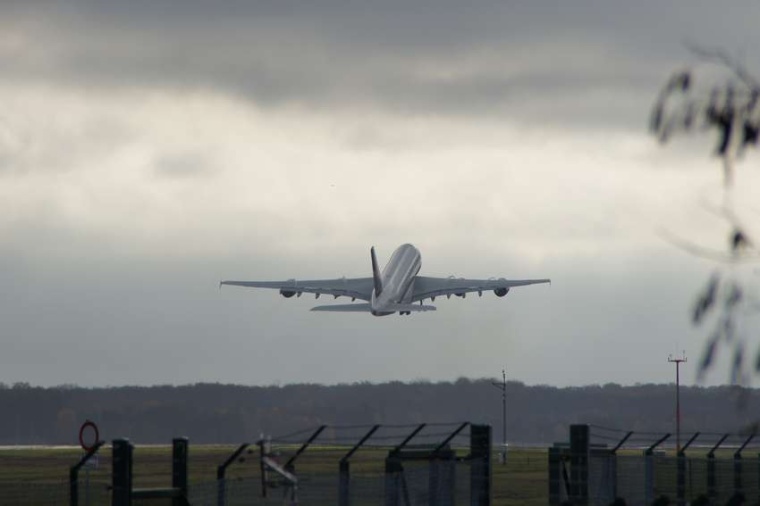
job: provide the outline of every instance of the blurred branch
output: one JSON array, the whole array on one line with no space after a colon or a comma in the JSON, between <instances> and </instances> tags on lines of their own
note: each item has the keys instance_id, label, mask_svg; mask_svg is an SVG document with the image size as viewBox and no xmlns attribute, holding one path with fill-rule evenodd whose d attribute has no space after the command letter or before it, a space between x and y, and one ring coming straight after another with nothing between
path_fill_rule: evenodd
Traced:
<instances>
[{"instance_id":1,"label":"blurred branch","mask_svg":"<svg viewBox=\"0 0 760 506\"><path fill-rule=\"evenodd\" d=\"M760 138L760 114L757 110L757 105L760 100L760 82L749 73L746 68L723 51L704 48L690 43L687 48L700 60L714 62L724 67L744 85L737 89L731 80L725 85L713 87L707 96L694 92L695 78L693 70L684 70L676 72L669 78L658 94L650 116L649 130L662 143L667 142L675 131L681 130L688 132L692 130L698 118L702 118L706 127L715 129L718 134L718 141L714 152L723 159L724 183L727 188L733 182L733 168L736 157L741 157L748 146L756 146Z\"/></svg>"},{"instance_id":2,"label":"blurred branch","mask_svg":"<svg viewBox=\"0 0 760 506\"><path fill-rule=\"evenodd\" d=\"M710 49L694 44L686 43L686 48L696 56L706 61L710 61L721 64L730 70L747 86L752 89L760 89L760 81L756 80L746 69L745 67L728 55L725 51L718 49Z\"/></svg>"}]
</instances>

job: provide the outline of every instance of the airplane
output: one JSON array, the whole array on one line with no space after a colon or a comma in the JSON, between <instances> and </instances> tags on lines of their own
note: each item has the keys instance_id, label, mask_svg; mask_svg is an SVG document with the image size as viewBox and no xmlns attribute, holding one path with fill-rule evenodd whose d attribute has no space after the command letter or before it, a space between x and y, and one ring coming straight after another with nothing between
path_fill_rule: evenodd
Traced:
<instances>
[{"instance_id":1,"label":"airplane","mask_svg":"<svg viewBox=\"0 0 760 506\"><path fill-rule=\"evenodd\" d=\"M445 295L448 299L453 295L463 298L470 292L477 292L480 297L483 292L492 290L496 296L503 297L514 287L545 283L551 283L550 279L507 280L503 278L482 280L476 279L427 277L418 275L421 265L421 255L417 248L410 244L403 244L395 250L382 272L380 271L374 247L370 250L373 276L364 278L344 278L320 280L254 281L221 281L219 286L225 285L260 288L279 289L281 295L287 298L313 292L318 299L321 294L333 295L336 299L341 296L350 297L352 302L358 299L365 302L359 303L315 306L311 311L354 312L368 312L375 316L384 316L392 314L409 315L413 312L436 311L436 306L426 305L422 302L429 298L433 303L436 297Z\"/></svg>"}]
</instances>

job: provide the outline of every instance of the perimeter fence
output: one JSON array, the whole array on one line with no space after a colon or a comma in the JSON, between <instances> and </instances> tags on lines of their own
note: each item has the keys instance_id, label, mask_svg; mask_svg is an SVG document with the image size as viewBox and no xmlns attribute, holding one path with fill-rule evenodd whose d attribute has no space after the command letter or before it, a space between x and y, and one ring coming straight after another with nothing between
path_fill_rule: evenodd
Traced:
<instances>
[{"instance_id":1,"label":"perimeter fence","mask_svg":"<svg viewBox=\"0 0 760 506\"><path fill-rule=\"evenodd\" d=\"M628 505L650 505L656 502L676 504L755 504L760 502L760 439L753 434L696 433L684 434L678 442L668 433L626 431L594 425L571 425L568 443L556 443L549 450L549 501L553 506L564 503L596 505L608 505L621 498Z\"/></svg>"},{"instance_id":2,"label":"perimeter fence","mask_svg":"<svg viewBox=\"0 0 760 506\"><path fill-rule=\"evenodd\" d=\"M269 505L288 503L344 505L395 505L468 504L473 494L488 495L490 455L490 427L458 423L449 424L322 426L275 438L265 438L250 446L241 445L236 452L241 455L249 451L256 455L257 470L246 478L224 478L223 485L230 500L237 497L257 497L255 504ZM209 500L198 504L219 504ZM230 461L230 470L239 463Z\"/></svg>"},{"instance_id":3,"label":"perimeter fence","mask_svg":"<svg viewBox=\"0 0 760 506\"><path fill-rule=\"evenodd\" d=\"M110 505L117 506L158 504L178 506L182 504L217 506L294 504L344 506L389 506L470 504L480 506L491 505L491 427L463 422L438 424L323 426L234 446L191 446L186 438L175 438L171 447L142 445L136 446L126 439L102 442L85 455L74 458L68 450L68 465L63 465L52 450L33 463L9 460L10 453L0 454L0 468L15 476L16 480L4 480L0 471L0 504L33 504ZM61 476L68 471L68 481Z\"/></svg>"},{"instance_id":4,"label":"perimeter fence","mask_svg":"<svg viewBox=\"0 0 760 506\"><path fill-rule=\"evenodd\" d=\"M673 504L740 504L760 503L760 439L753 434L684 433L678 445L671 434L620 430L596 425L570 425L569 440L547 448L509 448L505 463L497 462L488 425L454 424L324 426L236 445L189 445L185 438L176 439L171 446L133 445L128 440L115 440L96 448L88 458L71 449L35 449L32 455L28 449L0 449L0 505L70 504L74 505L189 504L213 506L303 504L350 506L376 505L391 506L468 504L481 506L567 504L608 505L620 498L628 505L649 505L666 498Z\"/></svg>"}]
</instances>

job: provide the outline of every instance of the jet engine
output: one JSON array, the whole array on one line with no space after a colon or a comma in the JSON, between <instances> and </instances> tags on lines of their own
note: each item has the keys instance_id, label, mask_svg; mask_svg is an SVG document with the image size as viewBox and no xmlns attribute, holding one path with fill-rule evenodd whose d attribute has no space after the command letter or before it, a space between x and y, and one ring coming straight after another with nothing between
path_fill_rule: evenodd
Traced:
<instances>
[{"instance_id":1,"label":"jet engine","mask_svg":"<svg viewBox=\"0 0 760 506\"><path fill-rule=\"evenodd\" d=\"M498 289L494 289L494 294L499 297L503 297L509 292L509 288L496 288Z\"/></svg>"},{"instance_id":2,"label":"jet engine","mask_svg":"<svg viewBox=\"0 0 760 506\"><path fill-rule=\"evenodd\" d=\"M296 291L283 289L280 289L280 293L283 297L288 298L290 298L296 295Z\"/></svg>"}]
</instances>

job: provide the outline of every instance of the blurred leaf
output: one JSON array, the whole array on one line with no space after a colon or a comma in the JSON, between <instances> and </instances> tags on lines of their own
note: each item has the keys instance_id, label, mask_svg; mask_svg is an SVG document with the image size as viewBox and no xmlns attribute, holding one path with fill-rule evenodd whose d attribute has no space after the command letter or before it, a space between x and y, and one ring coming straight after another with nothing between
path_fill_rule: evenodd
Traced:
<instances>
[{"instance_id":1,"label":"blurred leaf","mask_svg":"<svg viewBox=\"0 0 760 506\"><path fill-rule=\"evenodd\" d=\"M732 252L737 252L740 248L748 246L749 242L743 232L737 227L732 231L730 244Z\"/></svg>"},{"instance_id":2,"label":"blurred leaf","mask_svg":"<svg viewBox=\"0 0 760 506\"><path fill-rule=\"evenodd\" d=\"M718 273L714 273L711 277L706 288L702 294L698 296L693 312L693 324L699 324L703 318L714 305L720 281L720 276Z\"/></svg>"},{"instance_id":3,"label":"blurred leaf","mask_svg":"<svg viewBox=\"0 0 760 506\"><path fill-rule=\"evenodd\" d=\"M658 133L662 125L664 112L664 105L662 102L658 102L653 110L652 115L650 121L650 129L652 133Z\"/></svg>"},{"instance_id":4,"label":"blurred leaf","mask_svg":"<svg viewBox=\"0 0 760 506\"><path fill-rule=\"evenodd\" d=\"M744 346L740 343L734 348L734 354L731 369L731 380L732 384L741 384L742 377L741 375L743 367L744 353Z\"/></svg>"},{"instance_id":5,"label":"blurred leaf","mask_svg":"<svg viewBox=\"0 0 760 506\"><path fill-rule=\"evenodd\" d=\"M681 72L678 76L679 82L680 80L681 91L685 92L689 90L691 82L691 75L690 71L686 70Z\"/></svg>"},{"instance_id":6,"label":"blurred leaf","mask_svg":"<svg viewBox=\"0 0 760 506\"><path fill-rule=\"evenodd\" d=\"M717 115L715 123L714 124L719 131L719 142L716 151L719 156L726 156L728 148L730 144L733 130L733 118L734 114L732 109L728 109Z\"/></svg>"},{"instance_id":7,"label":"blurred leaf","mask_svg":"<svg viewBox=\"0 0 760 506\"><path fill-rule=\"evenodd\" d=\"M708 125L713 125L717 123L718 115L717 103L719 94L719 90L715 87L711 92L708 104L705 110L705 119Z\"/></svg>"},{"instance_id":8,"label":"blurred leaf","mask_svg":"<svg viewBox=\"0 0 760 506\"><path fill-rule=\"evenodd\" d=\"M756 123L754 123L747 119L744 123L743 130L742 146L751 145L755 146L758 142L758 135L760 131L760 126Z\"/></svg>"},{"instance_id":9,"label":"blurred leaf","mask_svg":"<svg viewBox=\"0 0 760 506\"><path fill-rule=\"evenodd\" d=\"M739 285L735 283L733 283L730 288L725 300L725 306L726 310L731 311L742 301L743 297L743 291Z\"/></svg>"},{"instance_id":10,"label":"blurred leaf","mask_svg":"<svg viewBox=\"0 0 760 506\"><path fill-rule=\"evenodd\" d=\"M732 342L734 335L734 327L733 323L732 318L726 316L723 321L720 329L724 338L726 342Z\"/></svg>"},{"instance_id":11,"label":"blurred leaf","mask_svg":"<svg viewBox=\"0 0 760 506\"><path fill-rule=\"evenodd\" d=\"M704 372L711 366L717 350L717 344L720 337L720 333L716 333L707 343L706 345L699 365L698 374L701 377Z\"/></svg>"},{"instance_id":12,"label":"blurred leaf","mask_svg":"<svg viewBox=\"0 0 760 506\"><path fill-rule=\"evenodd\" d=\"M683 118L683 126L685 130L690 131L694 125L697 111L697 106L691 102L686 105L686 107Z\"/></svg>"}]
</instances>

